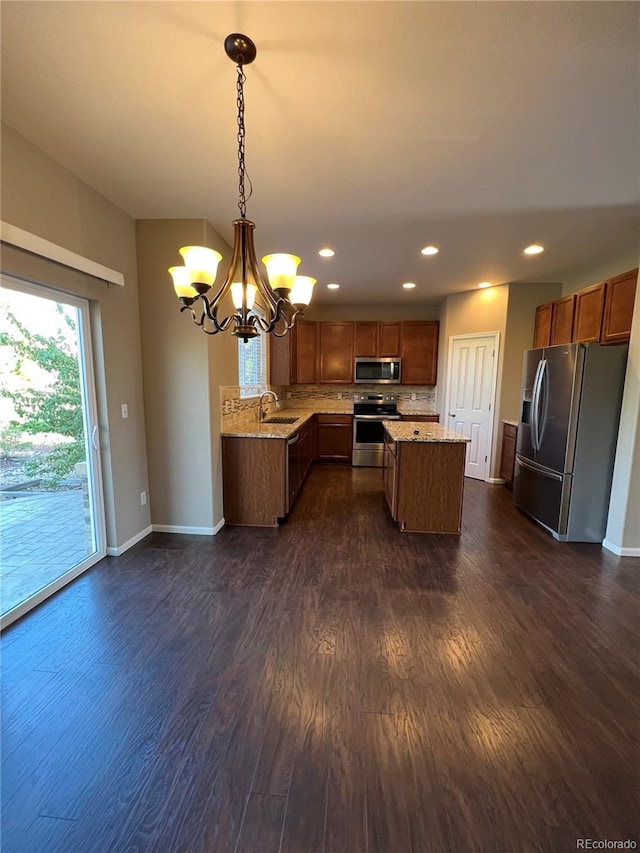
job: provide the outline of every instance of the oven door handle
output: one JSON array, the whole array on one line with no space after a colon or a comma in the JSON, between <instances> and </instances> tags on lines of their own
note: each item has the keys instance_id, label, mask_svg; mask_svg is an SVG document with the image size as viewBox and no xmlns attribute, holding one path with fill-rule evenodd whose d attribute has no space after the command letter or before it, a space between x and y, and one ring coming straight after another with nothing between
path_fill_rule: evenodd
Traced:
<instances>
[{"instance_id":1,"label":"oven door handle","mask_svg":"<svg viewBox=\"0 0 640 853\"><path fill-rule=\"evenodd\" d=\"M402 416L389 414L387 415L362 415L358 414L354 416L356 420L371 420L375 421L392 420L400 420Z\"/></svg>"}]
</instances>

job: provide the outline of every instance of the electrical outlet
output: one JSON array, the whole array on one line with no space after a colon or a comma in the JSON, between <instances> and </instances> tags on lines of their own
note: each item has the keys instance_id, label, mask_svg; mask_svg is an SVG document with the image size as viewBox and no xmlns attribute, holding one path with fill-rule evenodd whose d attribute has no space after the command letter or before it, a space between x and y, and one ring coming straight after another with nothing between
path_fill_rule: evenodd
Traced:
<instances>
[{"instance_id":1,"label":"electrical outlet","mask_svg":"<svg viewBox=\"0 0 640 853\"><path fill-rule=\"evenodd\" d=\"M287 399L291 399L292 397L292 392L288 391L286 393L286 397Z\"/></svg>"},{"instance_id":2,"label":"electrical outlet","mask_svg":"<svg viewBox=\"0 0 640 853\"><path fill-rule=\"evenodd\" d=\"M140 502L141 506L143 506L147 504L147 492L145 491L141 491L140 496Z\"/></svg>"},{"instance_id":3,"label":"electrical outlet","mask_svg":"<svg viewBox=\"0 0 640 853\"><path fill-rule=\"evenodd\" d=\"M340 400L342 399L342 392L338 392L337 395L337 399Z\"/></svg>"},{"instance_id":4,"label":"electrical outlet","mask_svg":"<svg viewBox=\"0 0 640 853\"><path fill-rule=\"evenodd\" d=\"M128 404L124 403L122 404L121 405L121 413L122 419L127 419L128 417Z\"/></svg>"},{"instance_id":5,"label":"electrical outlet","mask_svg":"<svg viewBox=\"0 0 640 853\"><path fill-rule=\"evenodd\" d=\"M417 396L415 392L412 392L411 395L411 400L416 402Z\"/></svg>"}]
</instances>

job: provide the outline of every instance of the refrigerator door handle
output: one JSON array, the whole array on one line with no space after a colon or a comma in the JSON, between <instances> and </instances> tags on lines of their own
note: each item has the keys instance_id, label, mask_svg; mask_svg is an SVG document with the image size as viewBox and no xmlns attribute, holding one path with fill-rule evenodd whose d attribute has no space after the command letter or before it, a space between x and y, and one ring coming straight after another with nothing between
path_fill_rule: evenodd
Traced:
<instances>
[{"instance_id":1,"label":"refrigerator door handle","mask_svg":"<svg viewBox=\"0 0 640 853\"><path fill-rule=\"evenodd\" d=\"M557 472L549 470L526 459L519 455L517 455L517 461L522 467L545 477L561 482L563 481L563 475Z\"/></svg>"},{"instance_id":2,"label":"refrigerator door handle","mask_svg":"<svg viewBox=\"0 0 640 853\"><path fill-rule=\"evenodd\" d=\"M539 427L538 422L540 390L540 379L544 360L541 359L538 363L534 380L532 394L532 406L531 425L532 429L531 441L534 451L539 449L538 433Z\"/></svg>"},{"instance_id":3,"label":"refrigerator door handle","mask_svg":"<svg viewBox=\"0 0 640 853\"><path fill-rule=\"evenodd\" d=\"M542 359L540 363L541 367L539 378L537 408L536 418L537 432L537 449L541 448L543 438L547 419L548 389L545 383L545 378L547 374L547 359Z\"/></svg>"}]
</instances>

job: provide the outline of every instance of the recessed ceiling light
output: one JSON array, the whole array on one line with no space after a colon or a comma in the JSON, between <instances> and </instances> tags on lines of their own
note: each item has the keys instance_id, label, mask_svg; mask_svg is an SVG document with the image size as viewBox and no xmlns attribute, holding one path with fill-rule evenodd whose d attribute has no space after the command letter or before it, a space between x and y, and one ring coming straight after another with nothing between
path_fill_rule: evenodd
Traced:
<instances>
[{"instance_id":1,"label":"recessed ceiling light","mask_svg":"<svg viewBox=\"0 0 640 853\"><path fill-rule=\"evenodd\" d=\"M542 253L544 251L544 247L540 245L536 244L532 244L524 249L524 253L528 255L534 255Z\"/></svg>"},{"instance_id":2,"label":"recessed ceiling light","mask_svg":"<svg viewBox=\"0 0 640 853\"><path fill-rule=\"evenodd\" d=\"M411 282L405 282L407 283L403 283L402 287L405 289L412 289L416 287L415 283Z\"/></svg>"},{"instance_id":3,"label":"recessed ceiling light","mask_svg":"<svg viewBox=\"0 0 640 853\"><path fill-rule=\"evenodd\" d=\"M339 289L340 285L336 283L329 283L328 285L327 283L327 288L332 290Z\"/></svg>"},{"instance_id":4,"label":"recessed ceiling light","mask_svg":"<svg viewBox=\"0 0 640 853\"><path fill-rule=\"evenodd\" d=\"M493 286L491 282L485 281L478 284L479 289L480 288L489 288Z\"/></svg>"},{"instance_id":5,"label":"recessed ceiling light","mask_svg":"<svg viewBox=\"0 0 640 853\"><path fill-rule=\"evenodd\" d=\"M437 254L440 250L436 247L431 245L423 248L421 251L422 254L427 256L429 255L433 255Z\"/></svg>"},{"instance_id":6,"label":"recessed ceiling light","mask_svg":"<svg viewBox=\"0 0 640 853\"><path fill-rule=\"evenodd\" d=\"M332 257L335 255L335 251L330 248L327 247L320 250L319 250L318 254L323 257Z\"/></svg>"}]
</instances>

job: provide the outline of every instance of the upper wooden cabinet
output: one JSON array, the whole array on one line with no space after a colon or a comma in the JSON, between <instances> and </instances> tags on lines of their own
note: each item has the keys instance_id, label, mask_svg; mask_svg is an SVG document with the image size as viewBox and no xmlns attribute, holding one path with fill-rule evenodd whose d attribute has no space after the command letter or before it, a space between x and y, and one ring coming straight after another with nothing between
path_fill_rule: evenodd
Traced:
<instances>
[{"instance_id":1,"label":"upper wooden cabinet","mask_svg":"<svg viewBox=\"0 0 640 853\"><path fill-rule=\"evenodd\" d=\"M574 316L573 337L573 342L596 342L600 341L605 293L605 283L600 283L579 291L576 295Z\"/></svg>"},{"instance_id":2,"label":"upper wooden cabinet","mask_svg":"<svg viewBox=\"0 0 640 853\"><path fill-rule=\"evenodd\" d=\"M533 348L540 348L548 346L550 341L551 329L552 303L547 303L536 307Z\"/></svg>"},{"instance_id":3,"label":"upper wooden cabinet","mask_svg":"<svg viewBox=\"0 0 640 853\"><path fill-rule=\"evenodd\" d=\"M575 293L552 302L550 344L551 346L570 343L572 340L575 299Z\"/></svg>"},{"instance_id":4,"label":"upper wooden cabinet","mask_svg":"<svg viewBox=\"0 0 640 853\"><path fill-rule=\"evenodd\" d=\"M355 331L355 357L399 357L401 352L400 339L401 326L400 322L389 322L359 321L354 323Z\"/></svg>"},{"instance_id":5,"label":"upper wooden cabinet","mask_svg":"<svg viewBox=\"0 0 640 853\"><path fill-rule=\"evenodd\" d=\"M354 322L320 322L319 327L319 383L334 383L353 384L354 351Z\"/></svg>"},{"instance_id":6,"label":"upper wooden cabinet","mask_svg":"<svg viewBox=\"0 0 640 853\"><path fill-rule=\"evenodd\" d=\"M270 384L275 385L316 384L316 323L311 321L297 320L293 329L286 336L279 338L273 335L269 335L270 345Z\"/></svg>"},{"instance_id":7,"label":"upper wooden cabinet","mask_svg":"<svg viewBox=\"0 0 640 853\"><path fill-rule=\"evenodd\" d=\"M622 343L628 341L630 336L638 274L638 268L606 281L605 292L604 311L601 335L601 343Z\"/></svg>"},{"instance_id":8,"label":"upper wooden cabinet","mask_svg":"<svg viewBox=\"0 0 640 853\"><path fill-rule=\"evenodd\" d=\"M437 360L439 323L435 321L412 322L401 322L401 383L412 385L435 385L437 377Z\"/></svg>"},{"instance_id":9,"label":"upper wooden cabinet","mask_svg":"<svg viewBox=\"0 0 640 853\"><path fill-rule=\"evenodd\" d=\"M615 344L628 342L630 336L638 274L637 268L602 283L593 285L555 301L538 306L536 310L533 344L534 348L573 342Z\"/></svg>"}]
</instances>

